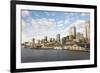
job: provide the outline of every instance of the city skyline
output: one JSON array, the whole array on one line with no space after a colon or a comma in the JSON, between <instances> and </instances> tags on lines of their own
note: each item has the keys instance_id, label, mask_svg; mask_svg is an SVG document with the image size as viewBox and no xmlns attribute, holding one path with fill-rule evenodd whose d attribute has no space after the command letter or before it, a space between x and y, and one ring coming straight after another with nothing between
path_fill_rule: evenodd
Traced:
<instances>
[{"instance_id":1,"label":"city skyline","mask_svg":"<svg viewBox=\"0 0 100 73\"><path fill-rule=\"evenodd\" d=\"M77 26L79 25L77 24L84 23L90 20L90 16L89 13L80 12L82 13L76 12L63 12L47 11L42 11L26 10L22 10L21 13L21 18L22 30L21 34L22 32L22 42L29 41L31 41L33 37L37 39L42 39L45 37L43 36L48 36L49 38L51 37L53 38L58 34L62 35L60 36L63 37L68 34L69 28L73 26L75 26L79 29L76 30L79 31L79 32L83 30L80 28L84 26L82 24L80 27L80 24L78 28Z\"/></svg>"}]
</instances>

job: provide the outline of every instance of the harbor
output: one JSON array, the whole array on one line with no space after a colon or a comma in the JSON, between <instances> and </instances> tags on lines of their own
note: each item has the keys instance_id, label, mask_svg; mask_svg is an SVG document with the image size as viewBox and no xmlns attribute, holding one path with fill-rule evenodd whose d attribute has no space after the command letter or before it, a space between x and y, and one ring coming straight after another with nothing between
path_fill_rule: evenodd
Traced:
<instances>
[{"instance_id":1,"label":"harbor","mask_svg":"<svg viewBox=\"0 0 100 73\"><path fill-rule=\"evenodd\" d=\"M21 62L23 63L38 62L45 62L60 61L64 61L79 60L89 60L90 58L90 52L80 51L73 51L69 50L57 49L58 50L54 49L47 49L49 48L45 49L40 50L42 49L34 49L26 48L22 48L21 51Z\"/></svg>"}]
</instances>

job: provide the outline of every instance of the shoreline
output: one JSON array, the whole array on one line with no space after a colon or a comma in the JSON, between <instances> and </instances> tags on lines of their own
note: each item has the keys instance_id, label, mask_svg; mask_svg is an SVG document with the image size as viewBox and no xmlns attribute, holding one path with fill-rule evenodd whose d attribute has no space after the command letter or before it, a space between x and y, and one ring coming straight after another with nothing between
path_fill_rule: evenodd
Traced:
<instances>
[{"instance_id":1,"label":"shoreline","mask_svg":"<svg viewBox=\"0 0 100 73\"><path fill-rule=\"evenodd\" d=\"M35 50L33 49L38 50L66 50L71 51L84 52L90 52L90 50L82 50L70 49L58 49L46 48L22 48L25 49L31 49Z\"/></svg>"}]
</instances>

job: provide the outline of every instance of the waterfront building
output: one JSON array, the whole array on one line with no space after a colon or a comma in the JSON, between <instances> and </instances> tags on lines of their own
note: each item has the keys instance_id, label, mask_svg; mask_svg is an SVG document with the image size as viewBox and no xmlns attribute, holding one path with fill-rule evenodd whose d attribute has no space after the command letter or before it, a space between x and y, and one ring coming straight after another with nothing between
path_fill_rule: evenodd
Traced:
<instances>
[{"instance_id":1,"label":"waterfront building","mask_svg":"<svg viewBox=\"0 0 100 73\"><path fill-rule=\"evenodd\" d=\"M83 39L84 37L82 33L78 32L76 34L76 39Z\"/></svg>"},{"instance_id":2,"label":"waterfront building","mask_svg":"<svg viewBox=\"0 0 100 73\"><path fill-rule=\"evenodd\" d=\"M25 48L30 48L31 45L30 42L25 42L24 45Z\"/></svg>"},{"instance_id":3,"label":"waterfront building","mask_svg":"<svg viewBox=\"0 0 100 73\"><path fill-rule=\"evenodd\" d=\"M69 35L67 35L66 38L66 40L69 40Z\"/></svg>"},{"instance_id":4,"label":"waterfront building","mask_svg":"<svg viewBox=\"0 0 100 73\"><path fill-rule=\"evenodd\" d=\"M55 42L55 38L52 38L52 41Z\"/></svg>"},{"instance_id":5,"label":"waterfront building","mask_svg":"<svg viewBox=\"0 0 100 73\"><path fill-rule=\"evenodd\" d=\"M48 41L53 42L53 38L49 38L51 39Z\"/></svg>"},{"instance_id":6,"label":"waterfront building","mask_svg":"<svg viewBox=\"0 0 100 73\"><path fill-rule=\"evenodd\" d=\"M61 43L64 45L66 42L66 37L63 37Z\"/></svg>"},{"instance_id":7,"label":"waterfront building","mask_svg":"<svg viewBox=\"0 0 100 73\"><path fill-rule=\"evenodd\" d=\"M25 43L21 43L21 47L25 48L23 47L25 47Z\"/></svg>"}]
</instances>

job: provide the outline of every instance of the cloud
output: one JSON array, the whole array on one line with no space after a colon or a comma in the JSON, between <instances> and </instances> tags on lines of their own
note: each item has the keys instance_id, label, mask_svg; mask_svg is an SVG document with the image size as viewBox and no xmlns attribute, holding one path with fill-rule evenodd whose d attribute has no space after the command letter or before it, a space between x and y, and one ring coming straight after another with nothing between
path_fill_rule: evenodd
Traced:
<instances>
[{"instance_id":1,"label":"cloud","mask_svg":"<svg viewBox=\"0 0 100 73\"><path fill-rule=\"evenodd\" d=\"M39 30L44 29L48 30L48 29L52 28L55 24L55 22L48 20L50 19L44 18L40 18L42 19L32 19L31 24L32 22L32 26Z\"/></svg>"},{"instance_id":2,"label":"cloud","mask_svg":"<svg viewBox=\"0 0 100 73\"><path fill-rule=\"evenodd\" d=\"M48 12L43 12L48 16L50 16L50 13Z\"/></svg>"},{"instance_id":3,"label":"cloud","mask_svg":"<svg viewBox=\"0 0 100 73\"><path fill-rule=\"evenodd\" d=\"M45 15L50 16L56 16L57 13L52 11L45 11L45 13L44 11Z\"/></svg>"},{"instance_id":4,"label":"cloud","mask_svg":"<svg viewBox=\"0 0 100 73\"><path fill-rule=\"evenodd\" d=\"M70 23L71 21L67 19L64 21L64 23L65 25Z\"/></svg>"},{"instance_id":5,"label":"cloud","mask_svg":"<svg viewBox=\"0 0 100 73\"><path fill-rule=\"evenodd\" d=\"M31 22L30 23L26 22L22 19L22 36L23 34L22 39L23 37L22 41L25 41L25 38L27 42L28 41L33 38L33 37L37 39L41 39L45 37L43 36L51 36L54 34L49 32L52 32L52 28L55 28L55 22L51 21L50 20L45 18L40 18L42 19L31 19ZM53 30L53 32L54 32L54 31ZM49 33L51 34L48 34Z\"/></svg>"},{"instance_id":6,"label":"cloud","mask_svg":"<svg viewBox=\"0 0 100 73\"><path fill-rule=\"evenodd\" d=\"M85 13L81 13L81 16L89 16L91 14L87 13L83 12Z\"/></svg>"},{"instance_id":7,"label":"cloud","mask_svg":"<svg viewBox=\"0 0 100 73\"><path fill-rule=\"evenodd\" d=\"M31 37L29 37L26 33L22 31L22 35L21 42L23 43L29 41L31 41Z\"/></svg>"},{"instance_id":8,"label":"cloud","mask_svg":"<svg viewBox=\"0 0 100 73\"><path fill-rule=\"evenodd\" d=\"M48 20L52 22L55 22L55 19L49 18Z\"/></svg>"},{"instance_id":9,"label":"cloud","mask_svg":"<svg viewBox=\"0 0 100 73\"><path fill-rule=\"evenodd\" d=\"M64 20L61 20L56 23L60 24L63 24L64 22Z\"/></svg>"},{"instance_id":10,"label":"cloud","mask_svg":"<svg viewBox=\"0 0 100 73\"><path fill-rule=\"evenodd\" d=\"M22 10L22 15L23 17L28 16L30 15L29 11L25 10Z\"/></svg>"},{"instance_id":11,"label":"cloud","mask_svg":"<svg viewBox=\"0 0 100 73\"><path fill-rule=\"evenodd\" d=\"M62 24L57 25L60 27L61 27L64 25Z\"/></svg>"},{"instance_id":12,"label":"cloud","mask_svg":"<svg viewBox=\"0 0 100 73\"><path fill-rule=\"evenodd\" d=\"M27 28L27 24L22 18L22 30Z\"/></svg>"}]
</instances>

